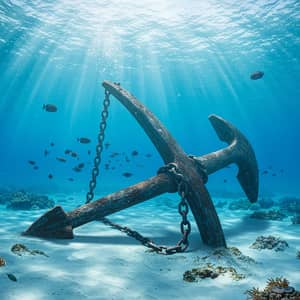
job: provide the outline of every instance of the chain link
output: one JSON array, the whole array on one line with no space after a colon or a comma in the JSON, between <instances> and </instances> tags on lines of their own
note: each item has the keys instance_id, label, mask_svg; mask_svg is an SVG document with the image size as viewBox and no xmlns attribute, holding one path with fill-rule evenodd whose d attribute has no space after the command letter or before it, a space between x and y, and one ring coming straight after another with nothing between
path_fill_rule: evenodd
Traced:
<instances>
[{"instance_id":1,"label":"chain link","mask_svg":"<svg viewBox=\"0 0 300 300\"><path fill-rule=\"evenodd\" d=\"M99 166L101 162L101 154L103 150L103 143L105 136L106 123L108 115L108 110L110 103L109 95L110 95L109 91L105 89L105 97L103 103L103 109L101 113L102 119L100 123L100 131L98 135L98 143L96 147L96 155L94 159L94 166L92 170L91 181L90 179L89 186L89 190L86 196L86 203L88 203L92 201L94 196L94 192L96 185L96 181L97 177L99 174Z\"/></svg>"}]
</instances>

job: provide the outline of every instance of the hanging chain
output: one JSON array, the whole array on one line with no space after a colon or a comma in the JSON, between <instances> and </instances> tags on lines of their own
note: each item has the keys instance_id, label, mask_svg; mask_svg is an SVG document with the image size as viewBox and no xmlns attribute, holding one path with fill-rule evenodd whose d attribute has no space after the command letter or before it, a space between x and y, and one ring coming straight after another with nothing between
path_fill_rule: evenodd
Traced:
<instances>
[{"instance_id":1,"label":"hanging chain","mask_svg":"<svg viewBox=\"0 0 300 300\"><path fill-rule=\"evenodd\" d=\"M92 170L92 177L89 183L89 190L86 196L86 203L87 203L91 202L94 196L94 190L96 186L96 181L97 177L99 174L99 166L101 162L101 156L103 149L103 143L105 136L105 130L107 125L106 122L108 115L108 108L110 104L109 94L110 96L109 90L105 90L105 97L103 103L103 109L101 114L102 118L101 122L100 123L100 131L98 135L98 143L96 147L96 155L94 159L94 166Z\"/></svg>"},{"instance_id":2,"label":"hanging chain","mask_svg":"<svg viewBox=\"0 0 300 300\"><path fill-rule=\"evenodd\" d=\"M158 245L150 239L131 229L125 226L122 226L113 222L106 218L102 218L101 221L106 225L108 225L115 229L119 230L134 238L142 244L147 247L159 254L169 255L185 251L189 246L188 237L191 231L191 224L187 219L188 209L188 205L186 200L186 196L188 192L188 184L184 181L183 176L178 170L177 166L174 162L160 168L157 173L167 173L174 177L176 182L178 186L178 192L181 198L178 206L178 210L182 218L180 225L180 229L183 237L179 240L175 246L170 246Z\"/></svg>"}]
</instances>

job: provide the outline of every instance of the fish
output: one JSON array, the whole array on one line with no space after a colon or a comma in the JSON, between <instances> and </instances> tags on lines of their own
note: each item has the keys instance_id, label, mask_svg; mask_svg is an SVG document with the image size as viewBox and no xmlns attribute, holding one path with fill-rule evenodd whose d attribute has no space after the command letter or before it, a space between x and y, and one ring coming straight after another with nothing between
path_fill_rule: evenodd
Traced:
<instances>
[{"instance_id":1,"label":"fish","mask_svg":"<svg viewBox=\"0 0 300 300\"><path fill-rule=\"evenodd\" d=\"M91 142L92 141L88 138L84 137L79 137L81 138L77 138L77 141L83 144L87 144Z\"/></svg>"},{"instance_id":2,"label":"fish","mask_svg":"<svg viewBox=\"0 0 300 300\"><path fill-rule=\"evenodd\" d=\"M76 166L71 169L74 170L76 172L81 172L81 168L78 168L78 166Z\"/></svg>"},{"instance_id":3,"label":"fish","mask_svg":"<svg viewBox=\"0 0 300 300\"><path fill-rule=\"evenodd\" d=\"M252 80L256 80L262 78L264 76L264 72L260 71L256 71L250 75L250 79Z\"/></svg>"},{"instance_id":4,"label":"fish","mask_svg":"<svg viewBox=\"0 0 300 300\"><path fill-rule=\"evenodd\" d=\"M89 150L87 152L89 156L91 154L91 150Z\"/></svg>"},{"instance_id":5,"label":"fish","mask_svg":"<svg viewBox=\"0 0 300 300\"><path fill-rule=\"evenodd\" d=\"M68 178L69 181L73 182L75 180L72 178Z\"/></svg>"},{"instance_id":6,"label":"fish","mask_svg":"<svg viewBox=\"0 0 300 300\"><path fill-rule=\"evenodd\" d=\"M113 158L119 155L121 153L116 152L112 152L109 157Z\"/></svg>"},{"instance_id":7,"label":"fish","mask_svg":"<svg viewBox=\"0 0 300 300\"><path fill-rule=\"evenodd\" d=\"M227 183L227 179L224 179L223 182L226 183Z\"/></svg>"},{"instance_id":8,"label":"fish","mask_svg":"<svg viewBox=\"0 0 300 300\"><path fill-rule=\"evenodd\" d=\"M42 108L46 111L49 112L57 112L57 107L53 104L44 104Z\"/></svg>"},{"instance_id":9,"label":"fish","mask_svg":"<svg viewBox=\"0 0 300 300\"><path fill-rule=\"evenodd\" d=\"M51 148L52 147L55 145L52 141L50 144Z\"/></svg>"},{"instance_id":10,"label":"fish","mask_svg":"<svg viewBox=\"0 0 300 300\"><path fill-rule=\"evenodd\" d=\"M65 158L61 157L56 157L56 161L57 160L61 162L66 162L67 160Z\"/></svg>"},{"instance_id":11,"label":"fish","mask_svg":"<svg viewBox=\"0 0 300 300\"><path fill-rule=\"evenodd\" d=\"M133 156L137 156L138 155L138 151L134 150L133 150L131 154Z\"/></svg>"},{"instance_id":12,"label":"fish","mask_svg":"<svg viewBox=\"0 0 300 300\"><path fill-rule=\"evenodd\" d=\"M33 168L34 170L38 170L40 168L38 166L34 166Z\"/></svg>"},{"instance_id":13,"label":"fish","mask_svg":"<svg viewBox=\"0 0 300 300\"><path fill-rule=\"evenodd\" d=\"M83 168L85 164L84 163L80 163L80 165L79 163L77 167L81 169Z\"/></svg>"},{"instance_id":14,"label":"fish","mask_svg":"<svg viewBox=\"0 0 300 300\"><path fill-rule=\"evenodd\" d=\"M73 157L77 157L79 155L75 152L71 152L71 156Z\"/></svg>"},{"instance_id":15,"label":"fish","mask_svg":"<svg viewBox=\"0 0 300 300\"><path fill-rule=\"evenodd\" d=\"M262 175L264 175L268 174L268 171L266 170L262 172Z\"/></svg>"},{"instance_id":16,"label":"fish","mask_svg":"<svg viewBox=\"0 0 300 300\"><path fill-rule=\"evenodd\" d=\"M151 156L153 155L149 153L145 155L147 158L153 157Z\"/></svg>"},{"instance_id":17,"label":"fish","mask_svg":"<svg viewBox=\"0 0 300 300\"><path fill-rule=\"evenodd\" d=\"M28 160L28 163L32 165L35 165L36 163L36 162L32 160Z\"/></svg>"},{"instance_id":18,"label":"fish","mask_svg":"<svg viewBox=\"0 0 300 300\"><path fill-rule=\"evenodd\" d=\"M53 177L53 176L50 172L48 175L49 180L50 179L54 178Z\"/></svg>"},{"instance_id":19,"label":"fish","mask_svg":"<svg viewBox=\"0 0 300 300\"><path fill-rule=\"evenodd\" d=\"M133 174L129 172L124 172L122 175L122 176L127 177L127 178L132 176Z\"/></svg>"},{"instance_id":20,"label":"fish","mask_svg":"<svg viewBox=\"0 0 300 300\"><path fill-rule=\"evenodd\" d=\"M70 154L72 151L69 149L67 149L63 152L66 154Z\"/></svg>"},{"instance_id":21,"label":"fish","mask_svg":"<svg viewBox=\"0 0 300 300\"><path fill-rule=\"evenodd\" d=\"M12 281L16 282L17 280L16 276L11 273L7 273L8 278Z\"/></svg>"},{"instance_id":22,"label":"fish","mask_svg":"<svg viewBox=\"0 0 300 300\"><path fill-rule=\"evenodd\" d=\"M107 142L107 143L104 144L106 150L111 144Z\"/></svg>"},{"instance_id":23,"label":"fish","mask_svg":"<svg viewBox=\"0 0 300 300\"><path fill-rule=\"evenodd\" d=\"M276 176L276 173L273 173L272 175L273 177Z\"/></svg>"},{"instance_id":24,"label":"fish","mask_svg":"<svg viewBox=\"0 0 300 300\"><path fill-rule=\"evenodd\" d=\"M285 171L282 169L280 169L279 172L282 173Z\"/></svg>"},{"instance_id":25,"label":"fish","mask_svg":"<svg viewBox=\"0 0 300 300\"><path fill-rule=\"evenodd\" d=\"M44 152L44 156L46 156L51 152L45 149Z\"/></svg>"}]
</instances>

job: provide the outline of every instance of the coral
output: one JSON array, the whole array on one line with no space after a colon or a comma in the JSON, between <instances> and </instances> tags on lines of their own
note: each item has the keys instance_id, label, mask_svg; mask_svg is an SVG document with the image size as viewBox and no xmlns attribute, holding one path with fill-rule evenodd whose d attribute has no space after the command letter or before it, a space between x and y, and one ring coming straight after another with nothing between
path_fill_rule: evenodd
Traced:
<instances>
[{"instance_id":1,"label":"coral","mask_svg":"<svg viewBox=\"0 0 300 300\"><path fill-rule=\"evenodd\" d=\"M11 251L15 254L19 256L26 255L26 254L31 255L42 255L47 257L49 256L42 251L40 250L31 250L24 245L22 244L16 244L12 246Z\"/></svg>"},{"instance_id":2,"label":"coral","mask_svg":"<svg viewBox=\"0 0 300 300\"><path fill-rule=\"evenodd\" d=\"M4 258L0 257L0 267L7 265L6 264L6 262Z\"/></svg>"},{"instance_id":3,"label":"coral","mask_svg":"<svg viewBox=\"0 0 300 300\"><path fill-rule=\"evenodd\" d=\"M259 236L254 243L250 246L251 248L260 250L265 249L270 249L268 250L274 249L277 253L277 251L281 251L285 250L286 247L288 247L288 243L285 241L280 239L273 236L266 236L268 237L263 236Z\"/></svg>"},{"instance_id":4,"label":"coral","mask_svg":"<svg viewBox=\"0 0 300 300\"><path fill-rule=\"evenodd\" d=\"M278 210L272 210L268 211L256 211L251 214L250 217L251 218L266 220L282 220L287 217L287 216Z\"/></svg>"},{"instance_id":5,"label":"coral","mask_svg":"<svg viewBox=\"0 0 300 300\"><path fill-rule=\"evenodd\" d=\"M291 218L292 224L300 224L300 215L299 214L295 215L295 216Z\"/></svg>"},{"instance_id":6,"label":"coral","mask_svg":"<svg viewBox=\"0 0 300 300\"><path fill-rule=\"evenodd\" d=\"M50 199L46 196L33 194L32 193L28 193L24 191L17 191L19 192L14 192L10 194L9 202L7 202L7 208L19 210L30 210L37 209L50 208L54 206L55 205L54 201Z\"/></svg>"},{"instance_id":7,"label":"coral","mask_svg":"<svg viewBox=\"0 0 300 300\"><path fill-rule=\"evenodd\" d=\"M270 208L274 205L274 201L270 198L261 198L258 202L261 208L266 209Z\"/></svg>"},{"instance_id":8,"label":"coral","mask_svg":"<svg viewBox=\"0 0 300 300\"><path fill-rule=\"evenodd\" d=\"M294 287L289 286L289 283L287 279L280 277L276 277L278 278L270 278L267 282L267 284L265 288L261 291L257 288L253 287L252 289L245 291L247 292L244 293L248 295L247 299L252 300L275 300L280 299L289 300L287 299L296 300L300 300L300 292L295 290Z\"/></svg>"}]
</instances>

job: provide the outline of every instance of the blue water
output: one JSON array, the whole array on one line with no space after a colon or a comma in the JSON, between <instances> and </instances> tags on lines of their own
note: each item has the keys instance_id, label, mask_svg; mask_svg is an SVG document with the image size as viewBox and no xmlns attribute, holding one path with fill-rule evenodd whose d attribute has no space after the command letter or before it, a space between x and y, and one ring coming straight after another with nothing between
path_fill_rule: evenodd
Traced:
<instances>
[{"instance_id":1,"label":"blue water","mask_svg":"<svg viewBox=\"0 0 300 300\"><path fill-rule=\"evenodd\" d=\"M269 174L260 176L260 195L271 193L298 194L299 188L300 62L300 4L299 0L279 1L154 1L76 1L72 0L24 1L0 1L0 141L1 145L0 166L0 187L12 187L47 192L58 192L87 191L97 139L104 90L101 84L104 79L118 82L133 94L159 118L187 153L202 155L226 146L217 137L207 118L210 113L218 114L238 127L247 137L254 148L261 173L268 168ZM111 97L111 101L105 141L112 145L104 152L97 188L99 194L103 188L113 190L138 182L154 175L163 162L146 135L129 113L115 98ZM208 187L211 193L218 191L243 193L235 178L236 168L221 170L209 178ZM124 156L111 164L115 169L105 170L104 165L113 151L123 152L130 157L130 163L124 162ZM59 108L55 114L42 110L43 104L54 103ZM250 74L258 70L264 71L264 77L256 81L250 80ZM63 154L68 147L79 154L79 161ZM87 164L81 173L76 173L71 168L80 162ZM78 143L77 138L84 136L93 140L87 145ZM28 160L35 160L40 169L34 171ZM57 155L66 157L68 161L63 163L56 160ZM134 175L128 178L121 175L128 171ZM134 149L140 153L134 157L130 156ZM48 157L44 156L44 149L51 151ZM48 179L48 173L53 174L53 179ZM67 181L69 177L74 178L74 182ZM144 157L151 152L152 158ZM91 155L86 154L90 148Z\"/></svg>"}]
</instances>

